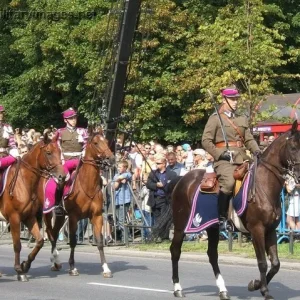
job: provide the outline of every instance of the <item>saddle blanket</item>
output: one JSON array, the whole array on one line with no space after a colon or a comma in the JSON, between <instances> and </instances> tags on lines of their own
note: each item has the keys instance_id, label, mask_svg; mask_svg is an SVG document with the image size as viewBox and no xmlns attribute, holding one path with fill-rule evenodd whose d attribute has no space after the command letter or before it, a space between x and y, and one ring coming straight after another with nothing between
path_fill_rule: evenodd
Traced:
<instances>
[{"instance_id":1,"label":"saddle blanket","mask_svg":"<svg viewBox=\"0 0 300 300\"><path fill-rule=\"evenodd\" d=\"M51 178L46 181L44 188L44 195L45 199L44 200L43 213L46 214L50 212L55 208L56 204L56 200L55 193L56 195L57 184L53 178ZM67 182L66 183L64 187L63 194L63 199L65 199L69 194L72 190L75 179L75 171L74 171Z\"/></svg>"},{"instance_id":2,"label":"saddle blanket","mask_svg":"<svg viewBox=\"0 0 300 300\"><path fill-rule=\"evenodd\" d=\"M192 203L192 207L189 219L184 232L188 234L201 232L201 231L218 223L218 194L212 193L202 193L199 186L196 191ZM250 176L246 175L242 186L236 196L232 199L234 208L238 215L241 216L245 210L247 206L247 198L248 188Z\"/></svg>"}]
</instances>

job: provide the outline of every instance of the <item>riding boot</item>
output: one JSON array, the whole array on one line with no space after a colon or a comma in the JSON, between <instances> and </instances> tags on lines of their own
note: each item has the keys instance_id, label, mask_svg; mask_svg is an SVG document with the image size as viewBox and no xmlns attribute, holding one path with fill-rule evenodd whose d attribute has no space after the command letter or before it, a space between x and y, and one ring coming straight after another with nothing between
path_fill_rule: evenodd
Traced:
<instances>
[{"instance_id":1,"label":"riding boot","mask_svg":"<svg viewBox=\"0 0 300 300\"><path fill-rule=\"evenodd\" d=\"M219 221L219 225L220 231L229 230L232 228L227 228L228 211L230 199L231 199L231 195L226 194L221 191L220 190L218 197L218 205Z\"/></svg>"}]
</instances>

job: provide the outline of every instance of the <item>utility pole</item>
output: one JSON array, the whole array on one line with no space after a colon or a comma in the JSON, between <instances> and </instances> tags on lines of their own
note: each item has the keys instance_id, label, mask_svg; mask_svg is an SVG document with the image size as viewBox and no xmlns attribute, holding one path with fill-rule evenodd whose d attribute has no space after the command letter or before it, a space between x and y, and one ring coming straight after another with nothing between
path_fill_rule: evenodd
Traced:
<instances>
[{"instance_id":1,"label":"utility pole","mask_svg":"<svg viewBox=\"0 0 300 300\"><path fill-rule=\"evenodd\" d=\"M114 140L124 100L125 94L124 88L126 83L127 71L131 54L134 35L137 25L140 8L141 4L141 0L124 0L124 6L122 22L119 33L119 40L118 38L119 45L115 65L111 89L107 99L106 107L108 108L107 113L107 120L106 137L109 143L110 148L114 150L115 143Z\"/></svg>"}]
</instances>

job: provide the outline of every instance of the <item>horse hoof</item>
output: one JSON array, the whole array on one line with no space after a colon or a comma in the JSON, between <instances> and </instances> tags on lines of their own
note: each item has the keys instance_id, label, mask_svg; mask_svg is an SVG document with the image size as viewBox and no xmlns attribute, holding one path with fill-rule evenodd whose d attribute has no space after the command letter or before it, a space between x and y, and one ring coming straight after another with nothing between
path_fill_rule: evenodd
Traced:
<instances>
[{"instance_id":1,"label":"horse hoof","mask_svg":"<svg viewBox=\"0 0 300 300\"><path fill-rule=\"evenodd\" d=\"M258 280L251 280L248 285L248 291L252 292L258 290L260 287L260 281Z\"/></svg>"},{"instance_id":2,"label":"horse hoof","mask_svg":"<svg viewBox=\"0 0 300 300\"><path fill-rule=\"evenodd\" d=\"M71 270L69 270L69 275L72 276L79 276L79 273L77 269L75 268Z\"/></svg>"},{"instance_id":3,"label":"horse hoof","mask_svg":"<svg viewBox=\"0 0 300 300\"><path fill-rule=\"evenodd\" d=\"M18 281L23 282L28 282L29 281L26 275L24 274L19 275L17 276L18 280Z\"/></svg>"},{"instance_id":4,"label":"horse hoof","mask_svg":"<svg viewBox=\"0 0 300 300\"><path fill-rule=\"evenodd\" d=\"M220 300L230 300L230 297L227 291L224 291L219 293Z\"/></svg>"},{"instance_id":5,"label":"horse hoof","mask_svg":"<svg viewBox=\"0 0 300 300\"><path fill-rule=\"evenodd\" d=\"M103 277L106 278L113 278L113 276L111 272L108 272L104 273L103 271Z\"/></svg>"},{"instance_id":6,"label":"horse hoof","mask_svg":"<svg viewBox=\"0 0 300 300\"><path fill-rule=\"evenodd\" d=\"M184 293L180 290L176 290L178 291L174 291L174 293L173 293L175 297L182 298L186 297L185 296Z\"/></svg>"},{"instance_id":7,"label":"horse hoof","mask_svg":"<svg viewBox=\"0 0 300 300\"><path fill-rule=\"evenodd\" d=\"M273 299L274 300L274 298L270 295L266 296L265 295L265 300L272 300Z\"/></svg>"},{"instance_id":8,"label":"horse hoof","mask_svg":"<svg viewBox=\"0 0 300 300\"><path fill-rule=\"evenodd\" d=\"M23 261L21 265L21 268L24 273L27 273L28 272L30 268L30 264L26 261Z\"/></svg>"},{"instance_id":9,"label":"horse hoof","mask_svg":"<svg viewBox=\"0 0 300 300\"><path fill-rule=\"evenodd\" d=\"M60 271L62 267L62 264L58 264L55 263L53 266L52 264L51 271Z\"/></svg>"}]
</instances>

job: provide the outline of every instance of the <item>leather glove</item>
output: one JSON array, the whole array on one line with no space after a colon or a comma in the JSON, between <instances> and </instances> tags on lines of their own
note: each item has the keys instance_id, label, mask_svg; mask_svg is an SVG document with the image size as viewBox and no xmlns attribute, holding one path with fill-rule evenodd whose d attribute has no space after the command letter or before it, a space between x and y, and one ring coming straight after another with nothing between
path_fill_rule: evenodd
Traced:
<instances>
[{"instance_id":1,"label":"leather glove","mask_svg":"<svg viewBox=\"0 0 300 300\"><path fill-rule=\"evenodd\" d=\"M262 152L260 150L256 150L254 153L254 157L255 156L259 158L261 156Z\"/></svg>"},{"instance_id":2,"label":"leather glove","mask_svg":"<svg viewBox=\"0 0 300 300\"><path fill-rule=\"evenodd\" d=\"M219 160L223 160L230 161L231 159L230 153L227 151L225 151L220 155Z\"/></svg>"}]
</instances>

